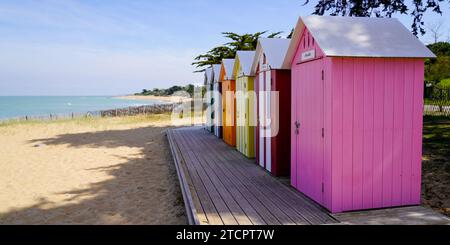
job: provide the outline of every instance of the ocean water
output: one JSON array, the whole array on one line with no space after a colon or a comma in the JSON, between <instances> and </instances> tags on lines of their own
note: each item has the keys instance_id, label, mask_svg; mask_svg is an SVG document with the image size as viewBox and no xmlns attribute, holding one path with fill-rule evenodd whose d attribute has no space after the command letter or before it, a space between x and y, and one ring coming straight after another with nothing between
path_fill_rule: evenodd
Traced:
<instances>
[{"instance_id":1,"label":"ocean water","mask_svg":"<svg viewBox=\"0 0 450 245\"><path fill-rule=\"evenodd\" d=\"M137 100L129 100L112 97L92 96L83 96L39 97L31 97L9 96L4 97L0 96L0 120L29 116L49 116L50 114L57 115L69 115L73 113L80 114L78 113L96 112L94 111L122 108L126 108L132 106L137 106L159 104L164 102L147 100L143 101Z\"/></svg>"}]
</instances>

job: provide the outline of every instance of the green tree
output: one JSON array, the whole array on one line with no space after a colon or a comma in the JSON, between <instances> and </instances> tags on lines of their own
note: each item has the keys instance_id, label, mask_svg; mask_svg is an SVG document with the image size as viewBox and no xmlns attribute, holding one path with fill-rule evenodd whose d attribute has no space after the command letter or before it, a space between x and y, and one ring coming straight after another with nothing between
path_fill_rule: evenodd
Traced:
<instances>
[{"instance_id":1,"label":"green tree","mask_svg":"<svg viewBox=\"0 0 450 245\"><path fill-rule=\"evenodd\" d=\"M426 77L428 81L433 82L437 84L441 82L441 81L450 77L450 56L438 56L436 60L427 66L426 71Z\"/></svg>"},{"instance_id":2,"label":"green tree","mask_svg":"<svg viewBox=\"0 0 450 245\"><path fill-rule=\"evenodd\" d=\"M229 58L233 58L236 56L236 52L240 50L255 50L256 48L258 39L262 36L268 32L266 31L262 32L258 32L253 34L244 34L242 35L231 32L223 32L222 35L226 38L231 40L224 45L213 48L205 54L202 54L196 57L194 62L192 63L198 70L194 72L203 72L206 70L203 68L215 64L220 64L223 59ZM283 32L275 32L266 36L269 38L277 38Z\"/></svg>"},{"instance_id":3,"label":"green tree","mask_svg":"<svg viewBox=\"0 0 450 245\"><path fill-rule=\"evenodd\" d=\"M412 0L408 1L402 0L318 0L313 14L320 15L329 14L333 16L350 16L369 17L374 16L379 18L384 17L392 17L394 14L409 15L413 18L412 30L414 35L425 34L425 23L423 19L425 13L429 11L442 15L441 5L444 1L450 3L450 0ZM309 4L309 0L304 0L304 5ZM408 3L412 5L412 8L408 7Z\"/></svg>"},{"instance_id":4,"label":"green tree","mask_svg":"<svg viewBox=\"0 0 450 245\"><path fill-rule=\"evenodd\" d=\"M450 43L446 42L440 42L433 44L426 46L438 57L435 59L430 59L426 61L425 76L428 82L432 82L436 85L441 82L441 81L450 77Z\"/></svg>"},{"instance_id":5,"label":"green tree","mask_svg":"<svg viewBox=\"0 0 450 245\"><path fill-rule=\"evenodd\" d=\"M450 56L450 43L448 42L436 42L438 43L431 44L427 46L436 56Z\"/></svg>"}]
</instances>

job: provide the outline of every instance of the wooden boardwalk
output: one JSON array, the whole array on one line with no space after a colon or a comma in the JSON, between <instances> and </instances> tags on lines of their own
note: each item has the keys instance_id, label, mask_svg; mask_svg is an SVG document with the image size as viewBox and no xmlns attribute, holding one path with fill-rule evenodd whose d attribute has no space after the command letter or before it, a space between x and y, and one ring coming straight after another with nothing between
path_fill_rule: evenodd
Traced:
<instances>
[{"instance_id":1,"label":"wooden boardwalk","mask_svg":"<svg viewBox=\"0 0 450 245\"><path fill-rule=\"evenodd\" d=\"M187 210L189 222L196 225L304 225L333 224L338 222L318 205L294 189L287 186L269 175L252 161L246 158L238 152L201 128L195 127L168 131L168 136L181 184Z\"/></svg>"},{"instance_id":2,"label":"wooden boardwalk","mask_svg":"<svg viewBox=\"0 0 450 245\"><path fill-rule=\"evenodd\" d=\"M332 215L299 192L267 174L264 170L232 148L227 145L200 127L193 127L168 131L168 138L180 181L188 219L190 224L197 225L301 225L333 224L354 225L435 225L450 224L450 220L445 216L425 207L405 207L345 213Z\"/></svg>"}]
</instances>

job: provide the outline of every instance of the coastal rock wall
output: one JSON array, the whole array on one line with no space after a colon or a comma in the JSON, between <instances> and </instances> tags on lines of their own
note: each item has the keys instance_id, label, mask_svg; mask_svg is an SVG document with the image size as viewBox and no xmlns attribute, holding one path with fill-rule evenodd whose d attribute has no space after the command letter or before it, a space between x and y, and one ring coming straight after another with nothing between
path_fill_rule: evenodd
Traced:
<instances>
[{"instance_id":1,"label":"coastal rock wall","mask_svg":"<svg viewBox=\"0 0 450 245\"><path fill-rule=\"evenodd\" d=\"M103 117L111 117L130 116L148 114L154 114L169 113L173 111L174 106L176 106L176 104L162 104L160 105L152 105L146 106L132 107L120 109L116 109L101 111L100 113L102 118Z\"/></svg>"}]
</instances>

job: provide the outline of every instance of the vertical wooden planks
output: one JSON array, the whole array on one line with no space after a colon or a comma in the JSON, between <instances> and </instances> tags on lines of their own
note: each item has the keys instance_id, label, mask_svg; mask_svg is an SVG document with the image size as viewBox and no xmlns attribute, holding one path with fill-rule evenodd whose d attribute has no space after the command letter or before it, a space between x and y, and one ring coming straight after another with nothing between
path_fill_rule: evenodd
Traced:
<instances>
[{"instance_id":1,"label":"vertical wooden planks","mask_svg":"<svg viewBox=\"0 0 450 245\"><path fill-rule=\"evenodd\" d=\"M363 172L363 146L364 110L364 65L360 59L355 59L354 70L354 100L353 107L354 113L353 118L354 122L353 129L353 178L353 209L356 210L362 209L363 205L363 178L362 180Z\"/></svg>"},{"instance_id":2,"label":"vertical wooden planks","mask_svg":"<svg viewBox=\"0 0 450 245\"><path fill-rule=\"evenodd\" d=\"M297 188L298 184L297 177L297 164L298 166L297 157L297 139L296 128L295 124L298 120L297 109L298 105L297 101L298 99L298 95L300 92L297 87L298 79L297 75L299 68L298 66L293 66L291 72L292 79L291 100L291 133L291 185Z\"/></svg>"},{"instance_id":3,"label":"vertical wooden planks","mask_svg":"<svg viewBox=\"0 0 450 245\"><path fill-rule=\"evenodd\" d=\"M385 59L375 59L374 90L374 146L373 155L374 153L372 170L373 176L373 207L378 208L382 207L382 197L383 175L383 157L384 155L383 150L384 128L384 99L385 73Z\"/></svg>"},{"instance_id":4,"label":"vertical wooden planks","mask_svg":"<svg viewBox=\"0 0 450 245\"><path fill-rule=\"evenodd\" d=\"M304 168L306 161L306 155L307 153L303 151L304 146L305 142L300 139L307 136L307 132L304 132L304 128L307 126L307 122L304 119L304 113L306 106L305 104L306 100L305 95L306 97L305 85L304 80L306 76L304 66L299 66L297 74L298 80L296 80L297 84L297 89L299 93L296 97L297 97L298 106L297 111L297 117L300 124L299 134L297 137L297 150L296 148L297 154L296 158L297 160L297 188L305 193L307 192L305 186L307 182L306 176L307 169Z\"/></svg>"},{"instance_id":5,"label":"vertical wooden planks","mask_svg":"<svg viewBox=\"0 0 450 245\"><path fill-rule=\"evenodd\" d=\"M319 115L319 128L318 132L319 136L318 152L320 161L319 162L318 173L319 186L318 186L320 197L320 202L323 206L324 202L324 197L325 193L324 184L324 177L325 155L324 157L325 151L325 144L324 140L325 136L324 127L325 127L324 104L325 103L324 98L325 94L324 89L324 61L323 59L318 62L318 70L316 74L317 80L319 80L318 84L319 100L317 104L319 105L318 111Z\"/></svg>"},{"instance_id":6,"label":"vertical wooden planks","mask_svg":"<svg viewBox=\"0 0 450 245\"><path fill-rule=\"evenodd\" d=\"M265 85L265 73L263 69L263 61L264 59L262 55L260 61L259 67L260 65L260 72L258 76L259 78L259 98L258 102L259 106L259 126L260 124L259 131L259 164L261 167L265 167L265 138L264 129L266 125L265 124L265 90L266 92Z\"/></svg>"},{"instance_id":7,"label":"vertical wooden planks","mask_svg":"<svg viewBox=\"0 0 450 245\"><path fill-rule=\"evenodd\" d=\"M333 71L332 91L333 95L332 102L332 150L332 157L333 161L332 168L332 199L333 201L332 212L342 212L342 181L343 159L343 58L334 58L332 67Z\"/></svg>"},{"instance_id":8,"label":"vertical wooden planks","mask_svg":"<svg viewBox=\"0 0 450 245\"><path fill-rule=\"evenodd\" d=\"M260 139L260 121L259 123L260 112L259 97L260 99L259 92L260 94L259 77L259 69L257 69L256 75L254 80L255 92L256 96L255 111L255 125L256 123L255 132L255 152L256 164L260 165L259 164L259 159L260 159L259 155L260 149L259 145Z\"/></svg>"},{"instance_id":9,"label":"vertical wooden planks","mask_svg":"<svg viewBox=\"0 0 450 245\"><path fill-rule=\"evenodd\" d=\"M404 70L405 83L404 88L404 99L403 103L404 107L403 134L403 155L401 165L402 180L401 187L401 196L402 194L401 203L402 205L406 205L411 204L411 174L412 152L413 139L412 135L413 127L414 113L413 115L414 95L414 64L412 59L406 59L402 61L405 63Z\"/></svg>"},{"instance_id":10,"label":"vertical wooden planks","mask_svg":"<svg viewBox=\"0 0 450 245\"><path fill-rule=\"evenodd\" d=\"M394 59L386 59L385 66L384 100L384 112L383 119L384 123L383 146L383 185L382 189L383 199L383 207L387 207L391 206L392 202L393 170L393 148L394 126L394 84L395 66Z\"/></svg>"},{"instance_id":11,"label":"vertical wooden planks","mask_svg":"<svg viewBox=\"0 0 450 245\"><path fill-rule=\"evenodd\" d=\"M332 83L332 58L324 58L324 73L325 77L324 86L324 125L325 129L324 150L324 189L325 193L324 198L324 204L330 211L332 208L332 145Z\"/></svg>"},{"instance_id":12,"label":"vertical wooden planks","mask_svg":"<svg viewBox=\"0 0 450 245\"><path fill-rule=\"evenodd\" d=\"M343 61L343 141L342 143L343 147L342 188L342 207L344 211L352 210L353 206L353 144L353 111L354 107L353 103L354 91L354 59L348 58L344 58Z\"/></svg>"},{"instance_id":13,"label":"vertical wooden planks","mask_svg":"<svg viewBox=\"0 0 450 245\"><path fill-rule=\"evenodd\" d=\"M298 137L297 160L298 158L298 180L299 184L298 188L305 194L309 194L307 188L308 178L307 178L309 170L306 167L307 159L308 155L308 151L306 143L306 139L308 138L308 132L305 130L308 126L308 122L306 118L305 119L307 105L305 105L307 96L306 91L307 87L305 81L308 75L306 71L305 66L300 66L299 73L298 87L300 94L299 96L298 94L299 106L300 104L297 114L299 118L300 125L300 131Z\"/></svg>"},{"instance_id":14,"label":"vertical wooden planks","mask_svg":"<svg viewBox=\"0 0 450 245\"><path fill-rule=\"evenodd\" d=\"M363 199L363 208L368 209L373 208L373 154L374 132L374 59L367 58L363 59L364 67L364 106L364 112L363 153Z\"/></svg>"},{"instance_id":15,"label":"vertical wooden planks","mask_svg":"<svg viewBox=\"0 0 450 245\"><path fill-rule=\"evenodd\" d=\"M272 130L271 131L272 123L272 119L271 100L272 102L271 94L272 90L271 88L272 74L271 70L267 70L269 71L266 71L266 78L265 76L266 82L266 99L265 103L266 113L266 121L267 123L265 143L266 145L265 153L266 153L265 167L270 173L272 169L272 153L271 149L272 135L271 136Z\"/></svg>"},{"instance_id":16,"label":"vertical wooden planks","mask_svg":"<svg viewBox=\"0 0 450 245\"><path fill-rule=\"evenodd\" d=\"M397 59L394 63L395 70L394 73L394 117L393 158L393 162L392 166L393 168L392 205L397 206L401 205L401 193L402 175L401 170L403 154L403 137L404 103L404 63Z\"/></svg>"},{"instance_id":17,"label":"vertical wooden planks","mask_svg":"<svg viewBox=\"0 0 450 245\"><path fill-rule=\"evenodd\" d=\"M413 140L412 152L413 156L412 163L412 169L411 202L414 204L420 204L421 200L421 185L422 163L422 151L423 117L423 100L424 88L423 84L424 72L424 61L419 59L414 61L414 90L413 111L414 115L413 122Z\"/></svg>"},{"instance_id":18,"label":"vertical wooden planks","mask_svg":"<svg viewBox=\"0 0 450 245\"><path fill-rule=\"evenodd\" d=\"M250 159L251 158L255 158L255 127L256 123L255 117L256 113L255 92L255 86L254 77L247 77L248 81L247 86L248 96L246 97L247 115L247 120L248 130L247 134L248 140L247 138L248 144L247 148L248 150Z\"/></svg>"}]
</instances>

